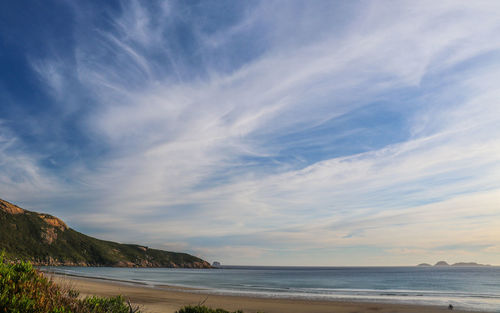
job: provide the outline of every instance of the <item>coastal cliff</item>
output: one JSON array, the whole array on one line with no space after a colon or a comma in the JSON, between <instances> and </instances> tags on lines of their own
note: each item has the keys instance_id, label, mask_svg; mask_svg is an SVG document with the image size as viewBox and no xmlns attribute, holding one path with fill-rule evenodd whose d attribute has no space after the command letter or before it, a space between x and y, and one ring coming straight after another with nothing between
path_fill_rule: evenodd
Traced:
<instances>
[{"instance_id":1,"label":"coastal cliff","mask_svg":"<svg viewBox=\"0 0 500 313\"><path fill-rule=\"evenodd\" d=\"M211 268L209 263L197 257L184 253L172 252L154 249L143 246L131 244L123 244L97 239L78 232L70 228L59 218L46 214L25 210L0 198L0 251L4 250L9 259L19 259L31 261L34 265L43 266L102 266L125 267L159 267L182 268Z\"/></svg>"}]
</instances>

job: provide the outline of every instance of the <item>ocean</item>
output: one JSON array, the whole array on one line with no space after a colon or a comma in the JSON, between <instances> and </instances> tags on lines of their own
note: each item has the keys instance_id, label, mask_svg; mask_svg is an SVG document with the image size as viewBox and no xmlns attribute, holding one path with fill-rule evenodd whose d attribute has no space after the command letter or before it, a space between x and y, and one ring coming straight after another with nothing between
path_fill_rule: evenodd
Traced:
<instances>
[{"instance_id":1,"label":"ocean","mask_svg":"<svg viewBox=\"0 0 500 313\"><path fill-rule=\"evenodd\" d=\"M141 268L71 267L42 267L43 270L72 275L110 279L131 283L138 283L152 287L165 285L194 288L203 293L233 295L244 295L264 297L351 301L382 302L447 306L451 304L458 309L500 312L500 267L271 267L249 266L225 266L219 269L187 269Z\"/></svg>"}]
</instances>

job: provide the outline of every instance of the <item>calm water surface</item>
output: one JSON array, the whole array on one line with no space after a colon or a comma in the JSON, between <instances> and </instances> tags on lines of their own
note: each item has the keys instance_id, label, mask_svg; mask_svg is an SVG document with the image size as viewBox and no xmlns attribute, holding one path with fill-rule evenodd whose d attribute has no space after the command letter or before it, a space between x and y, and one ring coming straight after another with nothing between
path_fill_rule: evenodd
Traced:
<instances>
[{"instance_id":1,"label":"calm water surface","mask_svg":"<svg viewBox=\"0 0 500 313\"><path fill-rule=\"evenodd\" d=\"M228 266L220 269L183 269L121 268L50 267L44 269L73 275L114 279L156 286L162 284L203 289L203 293L250 295L266 297L335 300L342 300L439 305L443 306L451 303L458 309L478 310L500 312L500 267L437 268L417 267L249 267Z\"/></svg>"}]
</instances>

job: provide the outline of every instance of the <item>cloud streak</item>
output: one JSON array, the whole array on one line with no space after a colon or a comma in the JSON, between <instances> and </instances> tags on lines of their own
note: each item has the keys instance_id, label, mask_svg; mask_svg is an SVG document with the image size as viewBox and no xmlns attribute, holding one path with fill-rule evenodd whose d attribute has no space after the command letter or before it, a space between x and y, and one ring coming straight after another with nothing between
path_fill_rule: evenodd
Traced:
<instances>
[{"instance_id":1,"label":"cloud streak","mask_svg":"<svg viewBox=\"0 0 500 313\"><path fill-rule=\"evenodd\" d=\"M31 145L27 139L20 143L13 127L5 127L0 155L6 173L22 167L31 186L29 201L22 196L27 186L2 176L0 187L5 198L58 214L75 227L109 239L144 242L160 248L180 248L227 263L282 264L286 262L315 265L411 264L418 258L425 262L437 246L456 245L460 248L442 254L451 258L458 250L481 262L500 263L497 248L500 163L499 94L494 82L500 77L497 8L492 2L473 6L466 2L400 3L382 7L364 2L346 6L325 2L310 3L305 10L300 3L263 2L252 7L226 6L228 19L216 21L219 13L177 3L159 6L130 1L122 3L119 10L105 10L106 24L97 24L95 7L75 7L76 22L71 57L29 58L34 72L55 104L63 125L70 122L79 139L72 146L76 156L63 168L44 165L49 156L10 148L14 145ZM280 7L280 16L268 13ZM65 110L69 98L73 107Z\"/></svg>"}]
</instances>

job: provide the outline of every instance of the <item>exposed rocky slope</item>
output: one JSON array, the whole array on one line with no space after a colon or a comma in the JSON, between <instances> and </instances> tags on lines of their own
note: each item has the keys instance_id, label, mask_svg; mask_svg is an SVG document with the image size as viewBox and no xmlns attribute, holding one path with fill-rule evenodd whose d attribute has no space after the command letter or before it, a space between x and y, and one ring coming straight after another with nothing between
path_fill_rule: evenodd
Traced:
<instances>
[{"instance_id":1,"label":"exposed rocky slope","mask_svg":"<svg viewBox=\"0 0 500 313\"><path fill-rule=\"evenodd\" d=\"M29 260L36 265L94 266L141 267L173 267L196 268L211 268L210 264L202 259L185 253L169 252L131 244L124 244L96 239L78 232L70 228L61 220L56 217L46 214L28 211L1 199L0 200L0 251L5 250L8 258Z\"/></svg>"}]
</instances>

